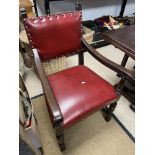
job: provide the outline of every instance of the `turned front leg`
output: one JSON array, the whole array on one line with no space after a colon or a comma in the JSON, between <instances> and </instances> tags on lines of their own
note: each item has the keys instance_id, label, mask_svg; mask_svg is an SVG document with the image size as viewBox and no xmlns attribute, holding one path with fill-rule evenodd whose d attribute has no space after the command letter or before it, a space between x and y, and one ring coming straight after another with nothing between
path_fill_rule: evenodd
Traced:
<instances>
[{"instance_id":1,"label":"turned front leg","mask_svg":"<svg viewBox=\"0 0 155 155\"><path fill-rule=\"evenodd\" d=\"M61 151L64 151L65 149L64 136L64 131L62 127L60 126L56 128L56 135L57 141L59 145Z\"/></svg>"},{"instance_id":2,"label":"turned front leg","mask_svg":"<svg viewBox=\"0 0 155 155\"><path fill-rule=\"evenodd\" d=\"M115 109L117 105L117 102L113 103L112 103L106 111L106 115L104 117L107 123L108 122L111 120L111 119L113 112Z\"/></svg>"}]
</instances>

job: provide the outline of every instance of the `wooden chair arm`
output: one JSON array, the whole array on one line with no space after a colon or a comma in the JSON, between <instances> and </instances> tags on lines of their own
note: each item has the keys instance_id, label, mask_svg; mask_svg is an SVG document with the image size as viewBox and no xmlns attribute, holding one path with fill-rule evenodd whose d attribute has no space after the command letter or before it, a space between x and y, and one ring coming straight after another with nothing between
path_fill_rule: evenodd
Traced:
<instances>
[{"instance_id":1,"label":"wooden chair arm","mask_svg":"<svg viewBox=\"0 0 155 155\"><path fill-rule=\"evenodd\" d=\"M55 127L63 121L63 117L57 102L53 92L51 88L48 80L45 74L44 70L42 66L42 64L37 51L36 49L33 49L33 51L35 66L37 71L42 84L44 93L45 95L45 97L48 109L53 125Z\"/></svg>"},{"instance_id":2,"label":"wooden chair arm","mask_svg":"<svg viewBox=\"0 0 155 155\"><path fill-rule=\"evenodd\" d=\"M101 63L103 64L114 71L118 73L123 77L132 80L130 79L134 80L135 79L134 76L134 71L129 70L118 64L108 59L101 54L96 50L89 44L87 43L83 37L81 39L81 43L84 48L96 59Z\"/></svg>"}]
</instances>

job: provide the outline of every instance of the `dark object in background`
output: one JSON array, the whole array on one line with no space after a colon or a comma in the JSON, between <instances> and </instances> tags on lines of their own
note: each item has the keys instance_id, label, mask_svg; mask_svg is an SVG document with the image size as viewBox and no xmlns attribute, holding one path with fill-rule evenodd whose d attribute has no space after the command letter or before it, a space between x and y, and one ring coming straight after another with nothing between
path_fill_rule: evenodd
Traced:
<instances>
[{"instance_id":1,"label":"dark object in background","mask_svg":"<svg viewBox=\"0 0 155 155\"><path fill-rule=\"evenodd\" d=\"M82 22L83 26L84 26L92 30L92 31L99 32L99 27L98 23L94 22L96 21L90 20L86 20L88 21L84 21Z\"/></svg>"},{"instance_id":2,"label":"dark object in background","mask_svg":"<svg viewBox=\"0 0 155 155\"><path fill-rule=\"evenodd\" d=\"M35 155L35 154L29 145L23 140L21 139L23 138L19 137L19 155Z\"/></svg>"},{"instance_id":3,"label":"dark object in background","mask_svg":"<svg viewBox=\"0 0 155 155\"><path fill-rule=\"evenodd\" d=\"M134 25L135 23L135 17L133 13L131 17L131 14L130 16L120 17L113 17L109 15L100 17L93 20L91 20L83 21L83 25L88 28L96 32L96 33L99 32L105 32L110 30L122 28L129 25Z\"/></svg>"},{"instance_id":4,"label":"dark object in background","mask_svg":"<svg viewBox=\"0 0 155 155\"><path fill-rule=\"evenodd\" d=\"M121 18L123 17L119 18L121 17L114 17L114 19L115 19L119 22L125 23L123 24L126 25L134 25L135 23L135 17L134 16L132 17L124 16L126 17Z\"/></svg>"}]
</instances>

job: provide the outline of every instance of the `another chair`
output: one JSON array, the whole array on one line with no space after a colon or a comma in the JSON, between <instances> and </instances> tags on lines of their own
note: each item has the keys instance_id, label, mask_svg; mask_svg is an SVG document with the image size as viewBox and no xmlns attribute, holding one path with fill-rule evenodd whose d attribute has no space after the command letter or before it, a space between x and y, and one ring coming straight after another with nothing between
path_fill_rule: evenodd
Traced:
<instances>
[{"instance_id":1,"label":"another chair","mask_svg":"<svg viewBox=\"0 0 155 155\"><path fill-rule=\"evenodd\" d=\"M60 14L41 17L33 18L26 19L24 22L29 41L32 47L34 56L35 66L43 86L44 91L48 109L53 126L55 128L57 140L62 152L65 148L64 139L64 130L84 118L99 110L106 109L106 115L105 117L106 121L110 121L113 112L117 104L118 98L119 100L121 90L124 84L124 79L133 76L133 73L125 68L107 59L88 44L83 38L81 34L82 30L82 15L81 10L77 11ZM113 70L122 75L123 78L117 88L115 88L108 82L95 73L90 69L84 65L84 51L88 51L91 55L101 63ZM71 55L76 53L79 55L79 65L50 75L46 76L41 63L50 58L56 58L62 56L66 56Z\"/></svg>"}]
</instances>

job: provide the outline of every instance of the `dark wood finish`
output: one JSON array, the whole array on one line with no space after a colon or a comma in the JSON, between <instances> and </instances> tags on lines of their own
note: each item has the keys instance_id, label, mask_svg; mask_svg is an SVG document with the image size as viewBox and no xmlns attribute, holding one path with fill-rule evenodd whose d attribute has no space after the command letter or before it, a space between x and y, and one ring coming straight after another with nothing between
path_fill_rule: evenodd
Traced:
<instances>
[{"instance_id":1,"label":"dark wood finish","mask_svg":"<svg viewBox=\"0 0 155 155\"><path fill-rule=\"evenodd\" d=\"M126 80L124 79L126 78L121 78L121 79L117 85L115 87L116 91L118 96L120 97L123 89L125 85Z\"/></svg>"},{"instance_id":2,"label":"dark wood finish","mask_svg":"<svg viewBox=\"0 0 155 155\"><path fill-rule=\"evenodd\" d=\"M78 53L79 65L83 65L84 63L84 52L80 52Z\"/></svg>"},{"instance_id":3,"label":"dark wood finish","mask_svg":"<svg viewBox=\"0 0 155 155\"><path fill-rule=\"evenodd\" d=\"M35 69L36 70L41 81L45 97L48 111L49 111L50 118L56 133L56 137L61 150L61 151L65 150L64 136L63 121L63 117L60 109L53 92L51 88L48 80L43 69L42 65L37 49L34 49L33 52L34 61L35 67L34 65ZM84 38L81 38L81 44L82 46L81 51L77 51L79 58L79 64L82 65L84 64L84 52L87 51L100 62L106 66L110 68L118 73L120 73L124 79L128 77L133 77L134 75L132 72L117 64L109 60L103 56L99 53L84 40ZM116 103L119 98L121 90L123 86L124 82L124 80L122 80L116 89L116 90L118 97L117 99L108 103L108 105L111 105L107 110L106 114L105 119L110 121L111 116L117 104ZM76 10L81 11L82 8L80 3L76 2ZM26 13L23 9L22 13L22 17L24 20L27 16L26 17ZM22 45L20 48L22 49Z\"/></svg>"},{"instance_id":4,"label":"dark wood finish","mask_svg":"<svg viewBox=\"0 0 155 155\"><path fill-rule=\"evenodd\" d=\"M45 97L47 106L49 113L51 121L56 132L56 137L61 150L62 152L65 148L64 139L63 119L63 117L60 108L54 95L53 91L50 86L49 82L45 74L37 49L33 49L33 53L34 57L35 68L37 71L37 72L42 84ZM106 58L98 52L90 45L85 41L83 37L81 37L81 44L82 46L81 51L77 51L77 52L79 56L79 64L82 65L84 64L84 51L88 51L91 55L101 63L121 75L122 79L119 84L117 88L116 86L116 90L118 97L118 98L108 103L108 105L112 105L107 108L107 112L105 118L107 121L110 120L112 114L117 104L116 103L118 100L120 96L122 88L123 88L125 79L129 78L134 78L134 72L131 71L127 69L122 66L117 64ZM77 8L77 9L81 9L80 4L79 4Z\"/></svg>"},{"instance_id":5,"label":"dark wood finish","mask_svg":"<svg viewBox=\"0 0 155 155\"><path fill-rule=\"evenodd\" d=\"M64 133L61 123L57 124L57 126L55 127L56 133L56 137L61 151L64 151L66 147L65 148L64 137Z\"/></svg>"},{"instance_id":6,"label":"dark wood finish","mask_svg":"<svg viewBox=\"0 0 155 155\"><path fill-rule=\"evenodd\" d=\"M103 33L103 35L104 39L118 48L124 52L125 54L121 64L121 66L125 67L127 61L129 57L135 59L135 27L136 26L132 25L119 30L114 30L110 32L106 33ZM134 112L135 102L135 78L128 78L128 80L126 82L124 87L121 92L122 92L122 95L126 97L131 103L130 107ZM118 74L119 77L122 77L120 76L122 75ZM133 71L134 73L134 70Z\"/></svg>"},{"instance_id":7,"label":"dark wood finish","mask_svg":"<svg viewBox=\"0 0 155 155\"><path fill-rule=\"evenodd\" d=\"M34 49L33 52L34 56L35 66L42 84L46 100L48 109L52 123L55 129L56 133L56 137L61 150L62 152L65 148L64 139L64 134L62 125L63 119L63 117L59 107L52 90L50 86L44 71L38 53L36 49ZM84 63L83 51L86 50L94 56L98 61L115 71L121 73L124 77L125 78L127 76L133 76L132 72L131 72L119 65L118 65L107 59L101 55L84 40L84 38L81 39L81 41L84 49L77 54L79 54L79 63L82 64ZM109 110L107 112L107 116L105 116L105 119L109 118L109 120L116 106L114 103L112 106L109 106ZM118 95L119 95L122 87L122 82L116 90ZM116 99L115 102L117 102ZM110 102L109 104L111 104Z\"/></svg>"},{"instance_id":8,"label":"dark wood finish","mask_svg":"<svg viewBox=\"0 0 155 155\"><path fill-rule=\"evenodd\" d=\"M135 104L131 104L130 107L130 108L134 113L135 111Z\"/></svg>"},{"instance_id":9,"label":"dark wood finish","mask_svg":"<svg viewBox=\"0 0 155 155\"><path fill-rule=\"evenodd\" d=\"M125 67L126 64L128 60L129 56L126 54L125 53L122 61L121 66Z\"/></svg>"},{"instance_id":10,"label":"dark wood finish","mask_svg":"<svg viewBox=\"0 0 155 155\"><path fill-rule=\"evenodd\" d=\"M50 14L50 10L49 3L50 0L44 0L45 13L48 15Z\"/></svg>"},{"instance_id":11,"label":"dark wood finish","mask_svg":"<svg viewBox=\"0 0 155 155\"><path fill-rule=\"evenodd\" d=\"M122 91L122 95L126 98L131 102L130 109L131 107L131 110L135 111L135 89L133 92L131 89L132 85L131 87L126 85L125 86Z\"/></svg>"},{"instance_id":12,"label":"dark wood finish","mask_svg":"<svg viewBox=\"0 0 155 155\"><path fill-rule=\"evenodd\" d=\"M95 42L91 44L92 47L96 49L97 48L103 47L109 45L109 43L105 42L107 41L101 40L96 42Z\"/></svg>"},{"instance_id":13,"label":"dark wood finish","mask_svg":"<svg viewBox=\"0 0 155 155\"><path fill-rule=\"evenodd\" d=\"M37 50L34 49L33 52L34 56L35 66L37 70L38 74L42 84L45 95L46 100L48 109L50 114L53 114L50 116L52 121L53 125L54 123L54 128L58 124L62 123L63 119L63 117L57 102L49 84L49 81L48 81L42 66L41 61L38 54Z\"/></svg>"},{"instance_id":14,"label":"dark wood finish","mask_svg":"<svg viewBox=\"0 0 155 155\"><path fill-rule=\"evenodd\" d=\"M125 54L134 59L135 59L135 26L133 25L129 26L127 26L124 28L116 30L114 30L107 32L103 33L103 38L108 42L112 44L116 47L123 51Z\"/></svg>"},{"instance_id":15,"label":"dark wood finish","mask_svg":"<svg viewBox=\"0 0 155 155\"><path fill-rule=\"evenodd\" d=\"M84 47L85 45L85 47L89 53L101 63L103 64L114 71L120 74L122 78L121 79L119 83L115 88L115 89L117 93L117 94L119 98L122 92L123 87L124 89L126 79L133 79L134 81L134 72L131 71L127 69L122 66L117 64L106 58L98 52L85 41L83 37L82 39L82 43ZM106 108L106 110L103 110L101 111L106 113L106 115L104 117L107 122L111 120L112 114L115 108L116 108L117 102L110 104L109 108Z\"/></svg>"},{"instance_id":16,"label":"dark wood finish","mask_svg":"<svg viewBox=\"0 0 155 155\"><path fill-rule=\"evenodd\" d=\"M128 60L129 56L126 54L124 54L123 61L122 59L121 66L125 67L126 64ZM121 75L117 74L118 77L121 77L119 76Z\"/></svg>"},{"instance_id":17,"label":"dark wood finish","mask_svg":"<svg viewBox=\"0 0 155 155\"><path fill-rule=\"evenodd\" d=\"M40 58L39 57L37 50L34 49L33 52L34 56L35 66L37 71L43 87L44 92L47 105L47 106L51 120L52 123L54 128L55 128L56 133L56 137L61 150L61 151L65 150L64 138L63 127L62 129L63 117L61 111L56 100L52 90L50 86L47 78L43 69Z\"/></svg>"},{"instance_id":18,"label":"dark wood finish","mask_svg":"<svg viewBox=\"0 0 155 155\"><path fill-rule=\"evenodd\" d=\"M91 55L101 63L108 67L109 68L118 73L123 77L125 78L129 78L130 76L130 78L134 79L134 72L131 71L125 68L120 65L119 65L112 61L106 58L92 47L92 46L87 43L83 37L81 39L82 44Z\"/></svg>"},{"instance_id":19,"label":"dark wood finish","mask_svg":"<svg viewBox=\"0 0 155 155\"><path fill-rule=\"evenodd\" d=\"M119 17L123 17L124 12L127 2L127 0L122 0L122 4L120 12Z\"/></svg>"},{"instance_id":20,"label":"dark wood finish","mask_svg":"<svg viewBox=\"0 0 155 155\"><path fill-rule=\"evenodd\" d=\"M131 103L130 107L132 111L135 111L135 81L131 82L132 81L126 81L125 86L122 90L122 94L126 99L127 97L127 101L128 99Z\"/></svg>"},{"instance_id":21,"label":"dark wood finish","mask_svg":"<svg viewBox=\"0 0 155 155\"><path fill-rule=\"evenodd\" d=\"M105 118L106 122L109 122L111 120L113 112L115 109L117 105L117 102L110 104L109 108L107 109L106 114L104 118Z\"/></svg>"},{"instance_id":22,"label":"dark wood finish","mask_svg":"<svg viewBox=\"0 0 155 155\"><path fill-rule=\"evenodd\" d=\"M56 137L61 151L65 150L64 138L63 127L62 129L63 117L61 111L56 100L52 90L50 86L47 78L43 69L40 58L39 57L37 50L33 50L35 65L37 71L42 84L46 101L47 107L49 112L50 118L54 128L55 128L56 133Z\"/></svg>"}]
</instances>

